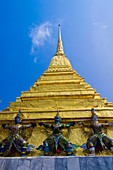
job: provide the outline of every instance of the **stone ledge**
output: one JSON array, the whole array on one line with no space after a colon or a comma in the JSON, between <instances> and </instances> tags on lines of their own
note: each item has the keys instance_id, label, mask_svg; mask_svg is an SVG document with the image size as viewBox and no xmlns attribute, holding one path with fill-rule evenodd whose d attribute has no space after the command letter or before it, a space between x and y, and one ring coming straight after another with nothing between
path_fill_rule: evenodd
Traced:
<instances>
[{"instance_id":1,"label":"stone ledge","mask_svg":"<svg viewBox=\"0 0 113 170\"><path fill-rule=\"evenodd\" d=\"M113 168L113 156L103 157L99 156L101 157L94 156L96 157L77 157L73 156L57 157L52 157L48 156L48 157L41 156L39 157L18 157L14 158L9 157L5 158L0 158L0 170L112 170Z\"/></svg>"}]
</instances>

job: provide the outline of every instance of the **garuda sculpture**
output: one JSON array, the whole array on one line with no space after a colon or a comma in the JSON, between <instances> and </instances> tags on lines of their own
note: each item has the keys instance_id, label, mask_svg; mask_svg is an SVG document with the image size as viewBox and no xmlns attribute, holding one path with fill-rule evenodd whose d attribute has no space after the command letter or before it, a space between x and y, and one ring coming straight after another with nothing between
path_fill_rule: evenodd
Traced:
<instances>
[{"instance_id":1,"label":"garuda sculpture","mask_svg":"<svg viewBox=\"0 0 113 170\"><path fill-rule=\"evenodd\" d=\"M30 145L27 143L28 142L24 140L20 134L20 131L26 128L34 127L33 128L37 125L34 123L32 123L28 125L24 125L20 124L21 120L20 119L20 112L21 114L20 110L14 120L15 121L15 125L11 126L12 125L2 124L3 129L9 129L10 133L9 136L2 141L0 143L0 156L8 156L6 155L10 156L11 152L11 150L15 150L19 152L21 156L24 156L28 153L26 152L30 152L30 149L31 151L33 147L34 149L34 145Z\"/></svg>"},{"instance_id":2,"label":"garuda sculpture","mask_svg":"<svg viewBox=\"0 0 113 170\"><path fill-rule=\"evenodd\" d=\"M58 154L62 151L63 151L67 154L65 155L74 155L74 151L78 146L69 142L62 134L62 129L65 128L69 128L70 126L74 126L75 124L75 122L71 122L71 123L65 125L61 123L60 124L61 119L59 115L59 113L57 113L57 114L54 118L55 123L51 124L51 125L43 123L44 122L41 122L37 123L41 126L44 126L46 128L50 128L52 130L52 134L46 139L43 141L43 145L40 145L37 149L44 151L44 155L46 156L50 155L54 154L53 155L57 153Z\"/></svg>"}]
</instances>

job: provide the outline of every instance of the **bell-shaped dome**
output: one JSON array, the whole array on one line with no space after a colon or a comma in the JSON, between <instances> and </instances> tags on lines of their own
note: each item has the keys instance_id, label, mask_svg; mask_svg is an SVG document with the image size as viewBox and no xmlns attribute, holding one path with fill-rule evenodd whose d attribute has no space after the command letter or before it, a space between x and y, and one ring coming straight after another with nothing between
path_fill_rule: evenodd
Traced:
<instances>
[{"instance_id":1,"label":"bell-shaped dome","mask_svg":"<svg viewBox=\"0 0 113 170\"><path fill-rule=\"evenodd\" d=\"M56 54L52 59L49 66L51 67L54 66L52 67L59 66L65 66L72 67L67 57L63 54Z\"/></svg>"}]
</instances>

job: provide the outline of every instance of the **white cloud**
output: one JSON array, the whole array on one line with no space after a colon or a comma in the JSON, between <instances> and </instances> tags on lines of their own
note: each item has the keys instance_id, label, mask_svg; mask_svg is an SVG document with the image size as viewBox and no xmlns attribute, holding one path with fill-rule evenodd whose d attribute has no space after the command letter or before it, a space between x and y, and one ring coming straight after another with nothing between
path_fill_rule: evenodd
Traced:
<instances>
[{"instance_id":1,"label":"white cloud","mask_svg":"<svg viewBox=\"0 0 113 170\"><path fill-rule=\"evenodd\" d=\"M38 63L37 62L38 57L34 57L34 63Z\"/></svg>"},{"instance_id":2,"label":"white cloud","mask_svg":"<svg viewBox=\"0 0 113 170\"><path fill-rule=\"evenodd\" d=\"M32 42L31 53L32 54L36 53L38 50L40 46L44 46L46 41L48 41L50 39L52 31L52 24L48 21L40 25L36 25L32 26L31 30L29 34L30 37ZM37 57L35 57L34 60L35 64L37 61Z\"/></svg>"},{"instance_id":3,"label":"white cloud","mask_svg":"<svg viewBox=\"0 0 113 170\"><path fill-rule=\"evenodd\" d=\"M104 25L99 22L94 22L93 25L98 27L102 29L107 29L107 25Z\"/></svg>"}]
</instances>

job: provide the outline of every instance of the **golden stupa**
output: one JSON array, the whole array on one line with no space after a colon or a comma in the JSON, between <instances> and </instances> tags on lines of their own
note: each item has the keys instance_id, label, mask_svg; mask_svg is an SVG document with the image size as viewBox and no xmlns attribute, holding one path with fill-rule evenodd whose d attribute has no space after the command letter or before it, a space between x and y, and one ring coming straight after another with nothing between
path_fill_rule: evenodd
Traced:
<instances>
[{"instance_id":1,"label":"golden stupa","mask_svg":"<svg viewBox=\"0 0 113 170\"><path fill-rule=\"evenodd\" d=\"M58 42L57 49L56 53L52 59L48 68L36 82L31 86L29 90L21 93L20 97L17 97L15 102L11 102L7 108L0 113L0 124L4 123L8 124L14 124L14 119L17 114L19 109L21 109L22 115L21 114L22 123L36 122L38 126L33 129L24 131L24 135L26 132L28 141L38 147L43 141L51 132L46 130L38 125L38 122L52 123L58 110L61 117L63 123L74 121L85 121L86 124L90 123L91 113L91 108L95 108L100 122L105 123L109 122L113 122L113 104L105 99L101 97L99 93L96 93L96 90L91 87L72 67L68 59L64 53L62 41L61 36L60 26L59 25L58 38ZM76 125L78 126L72 127L68 130L63 131L65 137L67 137L71 142L76 144L81 145L86 142L87 138L90 133L90 129L86 127L80 125ZM8 134L8 130L3 130L1 124L0 127L0 140L3 140ZM107 129L103 129L107 135L113 138L113 127L108 127ZM78 149L76 155L84 155L83 151ZM108 150L102 153L107 156ZM34 151L34 155L38 155L38 151Z\"/></svg>"}]
</instances>

